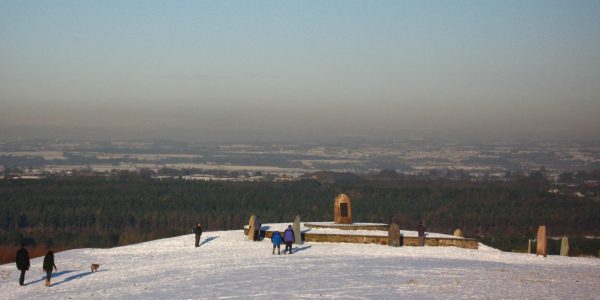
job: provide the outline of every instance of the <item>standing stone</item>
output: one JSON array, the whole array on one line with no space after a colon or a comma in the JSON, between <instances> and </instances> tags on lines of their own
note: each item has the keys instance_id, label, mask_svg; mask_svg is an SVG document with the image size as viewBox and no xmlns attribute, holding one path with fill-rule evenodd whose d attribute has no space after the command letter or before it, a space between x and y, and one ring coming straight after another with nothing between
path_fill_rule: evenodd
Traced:
<instances>
[{"instance_id":1,"label":"standing stone","mask_svg":"<svg viewBox=\"0 0 600 300\"><path fill-rule=\"evenodd\" d=\"M537 236L537 248L536 255L541 255L545 257L547 256L547 236L546 227L545 225L541 225L538 229Z\"/></svg>"},{"instance_id":2,"label":"standing stone","mask_svg":"<svg viewBox=\"0 0 600 300\"><path fill-rule=\"evenodd\" d=\"M295 240L294 244L296 244L301 245L302 243L301 229L300 220L300 216L298 215L297 214L294 220L293 225L294 226L292 226L295 238Z\"/></svg>"},{"instance_id":3,"label":"standing stone","mask_svg":"<svg viewBox=\"0 0 600 300\"><path fill-rule=\"evenodd\" d=\"M401 246L400 245L400 232L399 227L398 225L394 223L395 224L391 224L389 229L388 236L388 246L397 247Z\"/></svg>"},{"instance_id":4,"label":"standing stone","mask_svg":"<svg viewBox=\"0 0 600 300\"><path fill-rule=\"evenodd\" d=\"M252 241L254 240L255 228L254 229L255 218L256 216L252 214L249 220L249 226L248 235L248 239Z\"/></svg>"},{"instance_id":5,"label":"standing stone","mask_svg":"<svg viewBox=\"0 0 600 300\"><path fill-rule=\"evenodd\" d=\"M350 199L347 195L343 194L339 194L335 199L334 204L334 224L352 224L352 213Z\"/></svg>"},{"instance_id":6,"label":"standing stone","mask_svg":"<svg viewBox=\"0 0 600 300\"><path fill-rule=\"evenodd\" d=\"M454 231L453 235L456 237L464 238L464 235L461 229L459 228L458 228Z\"/></svg>"},{"instance_id":7,"label":"standing stone","mask_svg":"<svg viewBox=\"0 0 600 300\"><path fill-rule=\"evenodd\" d=\"M563 256L569 256L569 244L568 239L565 235L563 238L562 236L561 246L560 255Z\"/></svg>"}]
</instances>

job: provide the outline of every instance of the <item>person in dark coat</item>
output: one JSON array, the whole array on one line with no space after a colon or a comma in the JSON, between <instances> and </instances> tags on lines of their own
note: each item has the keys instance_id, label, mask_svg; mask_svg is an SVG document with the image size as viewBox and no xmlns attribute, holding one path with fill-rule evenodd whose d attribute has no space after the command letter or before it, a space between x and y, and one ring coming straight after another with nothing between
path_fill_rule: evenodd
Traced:
<instances>
[{"instance_id":1,"label":"person in dark coat","mask_svg":"<svg viewBox=\"0 0 600 300\"><path fill-rule=\"evenodd\" d=\"M194 227L193 228L193 233L195 233L195 247L199 247L201 245L199 244L202 232L203 232L201 223L199 223Z\"/></svg>"},{"instance_id":2,"label":"person in dark coat","mask_svg":"<svg viewBox=\"0 0 600 300\"><path fill-rule=\"evenodd\" d=\"M292 254L292 244L295 240L295 236L291 225L288 225L288 228L284 231L284 235L283 238L286 246L284 250L284 253L285 255L289 248L289 254Z\"/></svg>"},{"instance_id":3,"label":"person in dark coat","mask_svg":"<svg viewBox=\"0 0 600 300\"><path fill-rule=\"evenodd\" d=\"M24 284L25 272L29 269L30 265L30 260L28 252L25 248L25 244L21 244L21 248L17 251L16 256L16 261L17 269L21 271L20 277L19 279L19 283L22 287Z\"/></svg>"},{"instance_id":4,"label":"person in dark coat","mask_svg":"<svg viewBox=\"0 0 600 300\"><path fill-rule=\"evenodd\" d=\"M419 246L424 246L425 244L425 232L426 228L423 224L421 220L418 225L417 228L419 242Z\"/></svg>"},{"instance_id":5,"label":"person in dark coat","mask_svg":"<svg viewBox=\"0 0 600 300\"><path fill-rule=\"evenodd\" d=\"M54 255L52 251L48 250L43 262L43 269L46 273L46 278L45 285L48 287L52 286L51 285L50 281L53 268L56 272L57 268L54 262Z\"/></svg>"},{"instance_id":6,"label":"person in dark coat","mask_svg":"<svg viewBox=\"0 0 600 300\"><path fill-rule=\"evenodd\" d=\"M262 224L259 216L258 215L255 217L254 224L254 230L255 234L254 235L254 240L259 242L260 238Z\"/></svg>"},{"instance_id":7,"label":"person in dark coat","mask_svg":"<svg viewBox=\"0 0 600 300\"><path fill-rule=\"evenodd\" d=\"M280 246L282 243L283 239L279 231L275 231L272 236L271 239L273 246L273 250L272 252L274 256L275 252L275 248L277 248L278 254L279 256L280 254Z\"/></svg>"}]
</instances>

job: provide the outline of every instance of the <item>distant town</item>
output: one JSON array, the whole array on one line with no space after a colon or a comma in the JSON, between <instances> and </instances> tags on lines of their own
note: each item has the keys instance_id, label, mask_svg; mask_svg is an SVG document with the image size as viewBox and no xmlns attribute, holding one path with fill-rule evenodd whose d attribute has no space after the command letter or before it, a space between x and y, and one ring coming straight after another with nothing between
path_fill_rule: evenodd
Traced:
<instances>
[{"instance_id":1,"label":"distant town","mask_svg":"<svg viewBox=\"0 0 600 300\"><path fill-rule=\"evenodd\" d=\"M303 144L206 144L160 141L112 141L108 142L38 141L0 141L0 177L30 179L42 178L49 175L63 175L82 174L99 175L122 171L143 171L156 178L178 177L191 180L237 181L294 180L311 173L325 171L360 174L373 174L389 170L399 174L454 178L503 178L509 173L526 173L542 170L548 179L558 180L561 174L582 172L600 169L600 142L537 142L517 143L497 142L475 143L418 139L410 139L384 143L368 143L352 142L330 145L309 143Z\"/></svg>"}]
</instances>

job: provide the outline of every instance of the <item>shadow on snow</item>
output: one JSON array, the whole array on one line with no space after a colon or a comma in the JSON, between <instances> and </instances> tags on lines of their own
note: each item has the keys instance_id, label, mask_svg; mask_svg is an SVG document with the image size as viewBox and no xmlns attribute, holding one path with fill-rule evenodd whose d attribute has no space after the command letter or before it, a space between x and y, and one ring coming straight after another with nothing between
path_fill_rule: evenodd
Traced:
<instances>
[{"instance_id":1,"label":"shadow on snow","mask_svg":"<svg viewBox=\"0 0 600 300\"><path fill-rule=\"evenodd\" d=\"M54 284L52 284L52 286L59 285L73 280L82 278L90 275L94 273L97 273L107 271L106 269L102 270L99 270L95 272L93 272L89 271L77 274L66 278L62 281Z\"/></svg>"},{"instance_id":2,"label":"shadow on snow","mask_svg":"<svg viewBox=\"0 0 600 300\"><path fill-rule=\"evenodd\" d=\"M306 250L312 247L312 245L308 245L306 246L305 246L293 248L293 253L296 253L297 252Z\"/></svg>"},{"instance_id":3,"label":"shadow on snow","mask_svg":"<svg viewBox=\"0 0 600 300\"><path fill-rule=\"evenodd\" d=\"M209 237L204 240L200 245L201 246L213 240L218 238L218 236L213 236L215 237Z\"/></svg>"},{"instance_id":4,"label":"shadow on snow","mask_svg":"<svg viewBox=\"0 0 600 300\"><path fill-rule=\"evenodd\" d=\"M55 272L51 275L51 278L56 278L62 275L74 272L77 270L63 270L65 271ZM43 275L41 278L35 281L29 282L24 285L27 285L34 284L45 280L46 279L46 275Z\"/></svg>"}]
</instances>

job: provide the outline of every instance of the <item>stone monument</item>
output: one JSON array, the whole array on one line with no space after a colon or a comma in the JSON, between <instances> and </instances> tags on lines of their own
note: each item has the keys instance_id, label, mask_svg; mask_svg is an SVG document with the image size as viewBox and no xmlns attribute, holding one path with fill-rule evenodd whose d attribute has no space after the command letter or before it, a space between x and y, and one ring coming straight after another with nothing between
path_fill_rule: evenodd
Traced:
<instances>
[{"instance_id":1,"label":"stone monument","mask_svg":"<svg viewBox=\"0 0 600 300\"><path fill-rule=\"evenodd\" d=\"M560 255L563 256L569 256L569 244L568 239L565 235L563 238L562 236L561 244Z\"/></svg>"},{"instance_id":2,"label":"stone monument","mask_svg":"<svg viewBox=\"0 0 600 300\"><path fill-rule=\"evenodd\" d=\"M256 215L251 215L251 216L249 220L248 238L248 239L252 241L254 240L255 230L254 226L255 220Z\"/></svg>"},{"instance_id":3,"label":"stone monument","mask_svg":"<svg viewBox=\"0 0 600 300\"><path fill-rule=\"evenodd\" d=\"M398 225L394 223L390 225L390 226L388 234L388 246L397 247L401 246L400 245L400 230Z\"/></svg>"},{"instance_id":4,"label":"stone monument","mask_svg":"<svg viewBox=\"0 0 600 300\"><path fill-rule=\"evenodd\" d=\"M352 224L352 213L350 199L347 195L343 194L339 194L335 199L334 204L334 224Z\"/></svg>"},{"instance_id":5,"label":"stone monument","mask_svg":"<svg viewBox=\"0 0 600 300\"><path fill-rule=\"evenodd\" d=\"M300 216L298 215L296 215L292 226L295 238L295 240L294 244L296 244L301 245L302 243L301 229L300 222Z\"/></svg>"},{"instance_id":6,"label":"stone monument","mask_svg":"<svg viewBox=\"0 0 600 300\"><path fill-rule=\"evenodd\" d=\"M541 225L538 229L537 236L537 246L536 255L543 255L545 258L547 255L547 238L546 234L547 234L545 225Z\"/></svg>"},{"instance_id":7,"label":"stone monument","mask_svg":"<svg viewBox=\"0 0 600 300\"><path fill-rule=\"evenodd\" d=\"M461 229L459 228L458 228L454 231L453 235L456 237L464 238L464 235Z\"/></svg>"}]
</instances>

